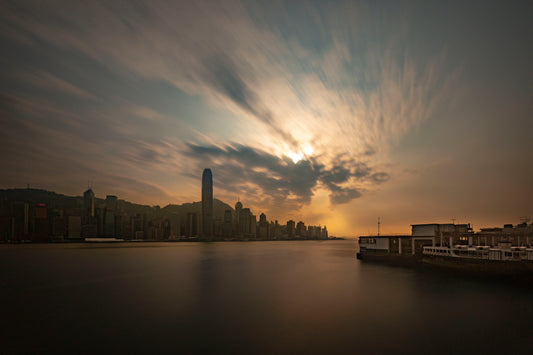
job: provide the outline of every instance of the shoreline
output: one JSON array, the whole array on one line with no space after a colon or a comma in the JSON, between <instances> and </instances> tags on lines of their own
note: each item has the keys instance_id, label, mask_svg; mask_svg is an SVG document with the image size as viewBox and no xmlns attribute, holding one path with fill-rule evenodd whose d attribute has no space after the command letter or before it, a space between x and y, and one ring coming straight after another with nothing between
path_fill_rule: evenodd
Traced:
<instances>
[{"instance_id":1,"label":"shoreline","mask_svg":"<svg viewBox=\"0 0 533 355\"><path fill-rule=\"evenodd\" d=\"M193 237L193 238L169 240L152 240L134 239L130 240L122 239L114 239L110 238L106 240L106 238L95 238L95 240L60 240L45 242L21 241L16 242L4 241L0 242L0 245L35 245L58 244L110 244L133 243L185 243L189 242L196 243L230 242L258 242L281 241L281 242L288 241L324 241L345 240L349 239L344 237L339 237L324 239L304 239L300 238L284 239L277 239L273 240L267 239L210 239L210 240Z\"/></svg>"}]
</instances>

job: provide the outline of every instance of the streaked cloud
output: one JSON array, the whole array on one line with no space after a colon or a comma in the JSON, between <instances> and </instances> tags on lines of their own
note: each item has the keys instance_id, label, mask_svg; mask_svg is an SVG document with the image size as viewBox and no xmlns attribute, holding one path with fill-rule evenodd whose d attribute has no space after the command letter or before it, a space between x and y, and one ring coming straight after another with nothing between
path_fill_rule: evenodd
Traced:
<instances>
[{"instance_id":1,"label":"streaked cloud","mask_svg":"<svg viewBox=\"0 0 533 355\"><path fill-rule=\"evenodd\" d=\"M30 84L40 89L57 91L66 94L79 97L85 99L96 99L95 96L59 78L54 76L50 73L45 72L41 71L33 71L28 72L21 72L16 74L16 79L26 81Z\"/></svg>"},{"instance_id":2,"label":"streaked cloud","mask_svg":"<svg viewBox=\"0 0 533 355\"><path fill-rule=\"evenodd\" d=\"M209 97L217 104L241 113L265 125L275 135L268 144L275 150L275 144L294 149L303 144L318 143L317 151L328 146L336 151L347 144L346 139L350 136L350 151L357 154L364 149L382 147L429 117L435 106L449 94L449 89L438 71L439 56L425 61L416 60L406 48L408 33L393 34L392 38L359 38L363 34L358 21L361 17L358 7L348 7L349 12L340 19L347 27L340 31L335 24L336 10L319 17L308 2L300 5L313 14L314 22L294 23L307 31L317 24L322 37L332 41L323 43L318 50L310 46L307 38L297 31L292 39L287 33L264 30L253 23L253 10L247 9L238 2L183 3L176 5L155 1L149 5L137 3L118 7L117 3L93 2L79 6L74 1L59 7L37 8L30 2L24 9L25 21L18 21L20 10L6 11L5 19L13 25L57 46L79 50L115 70L129 70L142 77L171 81L182 90ZM292 21L292 12L275 25L282 28ZM367 34L383 25L379 22L368 24Z\"/></svg>"}]
</instances>

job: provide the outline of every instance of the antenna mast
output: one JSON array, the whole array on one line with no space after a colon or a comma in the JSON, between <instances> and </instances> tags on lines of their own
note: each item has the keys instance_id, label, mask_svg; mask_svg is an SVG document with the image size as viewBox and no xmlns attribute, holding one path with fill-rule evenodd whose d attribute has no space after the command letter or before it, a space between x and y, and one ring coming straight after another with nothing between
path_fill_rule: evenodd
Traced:
<instances>
[{"instance_id":1,"label":"antenna mast","mask_svg":"<svg viewBox=\"0 0 533 355\"><path fill-rule=\"evenodd\" d=\"M381 222L380 221L380 217L378 217L378 235L377 235L379 238L380 234L380 226Z\"/></svg>"}]
</instances>

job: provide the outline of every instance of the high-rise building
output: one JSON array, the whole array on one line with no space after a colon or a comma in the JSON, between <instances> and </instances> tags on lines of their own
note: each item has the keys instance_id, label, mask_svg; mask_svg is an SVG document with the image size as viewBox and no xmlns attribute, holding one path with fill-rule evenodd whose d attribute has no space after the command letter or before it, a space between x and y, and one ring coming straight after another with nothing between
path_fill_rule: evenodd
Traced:
<instances>
[{"instance_id":1,"label":"high-rise building","mask_svg":"<svg viewBox=\"0 0 533 355\"><path fill-rule=\"evenodd\" d=\"M197 213L193 213L189 212L191 213L187 213L185 231L187 237L197 237L198 235L198 229L199 225L198 220L198 215Z\"/></svg>"},{"instance_id":2,"label":"high-rise building","mask_svg":"<svg viewBox=\"0 0 533 355\"><path fill-rule=\"evenodd\" d=\"M49 226L48 211L47 205L43 203L38 203L35 209L34 229L33 233L32 240L36 242L47 242L49 238L49 234L50 230Z\"/></svg>"},{"instance_id":3,"label":"high-rise building","mask_svg":"<svg viewBox=\"0 0 533 355\"><path fill-rule=\"evenodd\" d=\"M144 215L140 214L136 214L136 215L131 217L130 220L131 225L130 229L131 235L130 234L131 239L144 239L144 233L145 221L146 219Z\"/></svg>"},{"instance_id":4,"label":"high-rise building","mask_svg":"<svg viewBox=\"0 0 533 355\"><path fill-rule=\"evenodd\" d=\"M242 236L247 236L250 232L251 220L250 216L251 212L249 208L244 208L240 211L239 222L239 231Z\"/></svg>"},{"instance_id":5,"label":"high-rise building","mask_svg":"<svg viewBox=\"0 0 533 355\"><path fill-rule=\"evenodd\" d=\"M261 213L259 223L258 229L258 233L257 237L260 239L270 239L270 233L269 229L270 225L267 220L265 213Z\"/></svg>"},{"instance_id":6,"label":"high-rise building","mask_svg":"<svg viewBox=\"0 0 533 355\"><path fill-rule=\"evenodd\" d=\"M272 239L280 239L281 235L281 226L278 222L277 220L274 222L271 221L270 226L270 235Z\"/></svg>"},{"instance_id":7,"label":"high-rise building","mask_svg":"<svg viewBox=\"0 0 533 355\"><path fill-rule=\"evenodd\" d=\"M307 230L305 225L303 221L299 221L296 226L296 235L304 238L307 237Z\"/></svg>"},{"instance_id":8,"label":"high-rise building","mask_svg":"<svg viewBox=\"0 0 533 355\"><path fill-rule=\"evenodd\" d=\"M251 212L250 208L242 208L242 203L237 202L236 206L237 220L235 227L235 236L239 238L246 238L244 239L252 238L256 238L256 234L257 222L256 216Z\"/></svg>"},{"instance_id":9,"label":"high-rise building","mask_svg":"<svg viewBox=\"0 0 533 355\"><path fill-rule=\"evenodd\" d=\"M96 215L95 206L95 195L92 189L90 187L83 195L83 206L81 218L82 221L81 234L83 238L94 238L98 236L98 231Z\"/></svg>"},{"instance_id":10,"label":"high-rise building","mask_svg":"<svg viewBox=\"0 0 533 355\"><path fill-rule=\"evenodd\" d=\"M106 209L111 211L115 212L117 208L117 196L112 195L108 195L106 196L105 205Z\"/></svg>"},{"instance_id":11,"label":"high-rise building","mask_svg":"<svg viewBox=\"0 0 533 355\"><path fill-rule=\"evenodd\" d=\"M27 239L29 236L29 203L16 201L12 206L12 220L11 241L19 241Z\"/></svg>"},{"instance_id":12,"label":"high-rise building","mask_svg":"<svg viewBox=\"0 0 533 355\"><path fill-rule=\"evenodd\" d=\"M324 226L322 230L321 235L322 239L328 239L328 232L326 226Z\"/></svg>"},{"instance_id":13,"label":"high-rise building","mask_svg":"<svg viewBox=\"0 0 533 355\"><path fill-rule=\"evenodd\" d=\"M233 220L232 213L231 209L227 209L224 214L223 231L223 237L227 238L232 236L232 232Z\"/></svg>"},{"instance_id":14,"label":"high-rise building","mask_svg":"<svg viewBox=\"0 0 533 355\"><path fill-rule=\"evenodd\" d=\"M117 205L117 196L111 195L107 195L105 201L104 224L104 236L111 238L116 237L115 222L116 213Z\"/></svg>"},{"instance_id":15,"label":"high-rise building","mask_svg":"<svg viewBox=\"0 0 533 355\"><path fill-rule=\"evenodd\" d=\"M83 197L83 210L82 215L84 224L88 224L93 223L93 219L95 216L95 195L92 189L90 187L88 190L84 192Z\"/></svg>"},{"instance_id":16,"label":"high-rise building","mask_svg":"<svg viewBox=\"0 0 533 355\"><path fill-rule=\"evenodd\" d=\"M173 213L169 218L170 226L170 236L177 237L181 236L181 230L180 217L177 213Z\"/></svg>"},{"instance_id":17,"label":"high-rise building","mask_svg":"<svg viewBox=\"0 0 533 355\"><path fill-rule=\"evenodd\" d=\"M288 220L286 226L287 237L290 239L294 238L295 236L296 229L295 228L295 222L292 220Z\"/></svg>"},{"instance_id":18,"label":"high-rise building","mask_svg":"<svg viewBox=\"0 0 533 355\"><path fill-rule=\"evenodd\" d=\"M240 230L240 220L241 212L243 208L243 204L239 201L235 204L235 213L236 217L234 223L234 234L239 236L242 234Z\"/></svg>"},{"instance_id":19,"label":"high-rise building","mask_svg":"<svg viewBox=\"0 0 533 355\"><path fill-rule=\"evenodd\" d=\"M66 234L67 228L66 230L67 225L63 214L63 210L54 209L51 213L50 219L51 223L51 235L54 240L62 240Z\"/></svg>"},{"instance_id":20,"label":"high-rise building","mask_svg":"<svg viewBox=\"0 0 533 355\"><path fill-rule=\"evenodd\" d=\"M69 216L68 219L68 238L71 239L79 239L81 236L81 216Z\"/></svg>"},{"instance_id":21,"label":"high-rise building","mask_svg":"<svg viewBox=\"0 0 533 355\"><path fill-rule=\"evenodd\" d=\"M252 238L256 238L257 226L257 220L256 216L252 213L250 213L250 228L249 237Z\"/></svg>"},{"instance_id":22,"label":"high-rise building","mask_svg":"<svg viewBox=\"0 0 533 355\"><path fill-rule=\"evenodd\" d=\"M213 233L213 182L211 169L207 168L203 170L202 179L202 237L212 237Z\"/></svg>"},{"instance_id":23,"label":"high-rise building","mask_svg":"<svg viewBox=\"0 0 533 355\"><path fill-rule=\"evenodd\" d=\"M12 227L11 229L11 224L12 218L9 207L6 200L2 201L0 199L0 242L7 242L10 238Z\"/></svg>"}]
</instances>

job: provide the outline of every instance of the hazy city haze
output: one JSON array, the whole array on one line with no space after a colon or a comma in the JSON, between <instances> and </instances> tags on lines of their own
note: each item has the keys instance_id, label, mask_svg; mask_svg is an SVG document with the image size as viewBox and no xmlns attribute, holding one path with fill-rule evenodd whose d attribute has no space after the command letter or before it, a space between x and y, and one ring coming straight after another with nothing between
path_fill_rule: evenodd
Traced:
<instances>
[{"instance_id":1,"label":"hazy city haze","mask_svg":"<svg viewBox=\"0 0 533 355\"><path fill-rule=\"evenodd\" d=\"M96 191L141 203L167 205L200 200L199 173L206 167L212 168L215 198L232 203L239 197L246 205L275 219L298 218L327 225L332 234L361 234L375 231L376 216L381 216L383 232L404 232L411 222L472 222L475 227L517 223L520 216L533 215L532 195L533 61L531 2L520 1L492 2L352 1L198 2L0 1L0 114L0 188L31 186L78 196L90 180Z\"/></svg>"}]
</instances>

